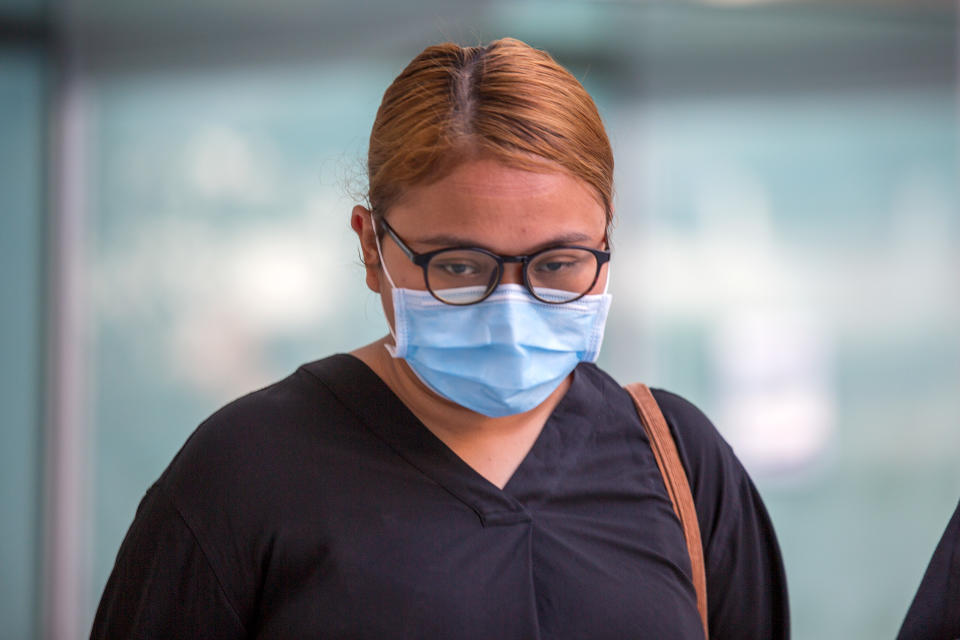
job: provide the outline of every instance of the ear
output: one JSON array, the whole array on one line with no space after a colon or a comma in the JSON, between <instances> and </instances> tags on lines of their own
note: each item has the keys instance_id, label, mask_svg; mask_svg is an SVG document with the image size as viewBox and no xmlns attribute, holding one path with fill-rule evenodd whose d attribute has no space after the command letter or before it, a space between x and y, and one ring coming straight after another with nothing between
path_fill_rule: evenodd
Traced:
<instances>
[{"instance_id":1,"label":"ear","mask_svg":"<svg viewBox=\"0 0 960 640\"><path fill-rule=\"evenodd\" d=\"M380 262L372 220L372 215L370 211L361 205L356 205L352 210L350 223L353 230L357 233L360 243L361 257L366 270L366 284L374 293L381 293L380 282Z\"/></svg>"}]
</instances>

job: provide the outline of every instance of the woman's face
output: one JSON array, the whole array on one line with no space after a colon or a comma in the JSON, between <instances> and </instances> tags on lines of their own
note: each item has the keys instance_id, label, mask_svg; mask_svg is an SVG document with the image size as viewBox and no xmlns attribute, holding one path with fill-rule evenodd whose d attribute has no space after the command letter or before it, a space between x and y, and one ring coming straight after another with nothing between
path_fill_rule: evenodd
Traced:
<instances>
[{"instance_id":1,"label":"woman's face","mask_svg":"<svg viewBox=\"0 0 960 640\"><path fill-rule=\"evenodd\" d=\"M482 159L464 162L442 179L432 184L411 188L387 212L386 217L391 226L414 252L423 253L453 246L477 246L501 255L528 255L540 249L561 244L572 244L605 250L606 221L604 209L587 183L560 170L548 173L531 172L509 167L494 160ZM360 237L367 270L367 283L371 290L380 293L388 320L393 327L393 309L390 283L380 268L369 211L359 206L354 208L351 224ZM381 238L382 259L396 286L413 289L425 289L422 269L412 263L387 233ZM521 265L514 263L506 265L502 283L522 283ZM606 283L608 267L605 263L591 293L602 292Z\"/></svg>"}]
</instances>

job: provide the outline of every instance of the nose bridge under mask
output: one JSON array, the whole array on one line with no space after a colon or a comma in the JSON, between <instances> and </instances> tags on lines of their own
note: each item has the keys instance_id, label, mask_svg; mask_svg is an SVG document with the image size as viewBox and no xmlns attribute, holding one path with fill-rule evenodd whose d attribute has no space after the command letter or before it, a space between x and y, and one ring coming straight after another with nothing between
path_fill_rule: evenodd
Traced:
<instances>
[{"instance_id":1,"label":"nose bridge under mask","mask_svg":"<svg viewBox=\"0 0 960 640\"><path fill-rule=\"evenodd\" d=\"M536 327L530 326L531 317L524 312L523 304L527 302L526 297L532 302L532 296L519 284L502 284L491 298L478 304L485 305L480 319L484 322L490 337L491 342L501 344L516 344L524 338L524 333Z\"/></svg>"}]
</instances>

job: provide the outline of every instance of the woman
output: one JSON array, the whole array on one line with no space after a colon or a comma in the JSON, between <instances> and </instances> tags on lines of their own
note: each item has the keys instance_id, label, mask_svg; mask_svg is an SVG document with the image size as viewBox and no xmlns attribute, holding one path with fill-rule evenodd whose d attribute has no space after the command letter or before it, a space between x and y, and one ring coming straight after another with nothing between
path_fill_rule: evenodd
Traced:
<instances>
[{"instance_id":1,"label":"woman","mask_svg":"<svg viewBox=\"0 0 960 640\"><path fill-rule=\"evenodd\" d=\"M117 558L94 624L93 637L338 638L703 638L690 558L644 430L628 393L594 365L607 313L613 158L597 109L580 84L545 53L508 38L483 47L434 46L418 55L386 91L370 136L369 207L355 206L351 218L365 262L367 286L381 296L391 334L363 348L305 365L289 378L224 407L200 426L145 497ZM730 449L702 414L678 396L657 390L655 396L669 424L691 483L705 553L711 638L788 638L786 587L775 536L759 495Z\"/></svg>"},{"instance_id":2,"label":"woman","mask_svg":"<svg viewBox=\"0 0 960 640\"><path fill-rule=\"evenodd\" d=\"M957 507L932 557L899 632L896 640L955 640L960 637L960 502Z\"/></svg>"}]
</instances>

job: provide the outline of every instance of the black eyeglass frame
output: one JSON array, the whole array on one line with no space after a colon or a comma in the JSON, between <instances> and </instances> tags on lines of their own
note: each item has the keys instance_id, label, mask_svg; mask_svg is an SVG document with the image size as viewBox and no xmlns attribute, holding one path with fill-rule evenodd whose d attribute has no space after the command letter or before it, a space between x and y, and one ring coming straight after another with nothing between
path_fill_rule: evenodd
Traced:
<instances>
[{"instance_id":1,"label":"black eyeglass frame","mask_svg":"<svg viewBox=\"0 0 960 640\"><path fill-rule=\"evenodd\" d=\"M548 247L528 255L506 256L497 254L481 247L448 247L424 253L416 253L405 243L383 217L380 222L398 246L411 261L422 269L425 287L434 298L443 303L455 306L467 306L481 302L490 296L501 285L505 263L521 263L523 285L536 300L550 304L566 304L581 299L595 286L602 268L611 258L611 252L578 245L560 245ZM495 284L480 298L474 301L463 303L450 302L439 297L432 289L429 283L428 266L431 259L435 256L443 253L464 250L479 251L496 260L498 272ZM560 301L544 299L537 295L528 278L527 268L531 261L543 253L565 248L589 251L596 259L596 272L591 283L584 292L574 298Z\"/></svg>"}]
</instances>

